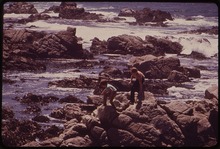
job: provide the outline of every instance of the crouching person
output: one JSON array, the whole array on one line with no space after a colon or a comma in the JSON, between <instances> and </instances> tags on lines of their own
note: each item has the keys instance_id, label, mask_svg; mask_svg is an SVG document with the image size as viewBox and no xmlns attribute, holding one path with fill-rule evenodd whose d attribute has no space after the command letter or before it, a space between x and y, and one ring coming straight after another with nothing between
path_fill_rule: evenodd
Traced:
<instances>
[{"instance_id":1,"label":"crouching person","mask_svg":"<svg viewBox=\"0 0 220 149\"><path fill-rule=\"evenodd\" d=\"M104 80L100 82L100 86L103 90L101 94L102 96L103 94L103 105L106 106L107 98L111 99L110 100L110 104L115 108L116 108L113 102L114 97L115 98L117 91L117 90L114 86L110 84L105 80Z\"/></svg>"}]
</instances>

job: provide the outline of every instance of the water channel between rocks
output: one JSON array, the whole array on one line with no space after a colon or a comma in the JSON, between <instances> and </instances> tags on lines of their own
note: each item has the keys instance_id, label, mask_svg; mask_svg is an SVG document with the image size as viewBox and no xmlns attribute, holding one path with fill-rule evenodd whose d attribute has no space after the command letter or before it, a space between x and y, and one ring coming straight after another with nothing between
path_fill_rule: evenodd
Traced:
<instances>
[{"instance_id":1,"label":"water channel between rocks","mask_svg":"<svg viewBox=\"0 0 220 149\"><path fill-rule=\"evenodd\" d=\"M46 96L54 96L58 98L63 98L72 95L80 99L85 102L87 101L87 96L93 94L94 89L78 88L71 88L53 87L55 86L48 87L48 82L52 81L61 80L68 78L77 78L81 75L91 78L98 78L98 74L102 71L104 66L100 62L105 60L108 64L108 66L116 67L121 70L126 69L127 67L128 59L132 56L128 55L101 55L92 60L86 60L91 62L91 63L99 61L98 65L90 66L86 68L73 68L73 63L83 60L67 59L62 59L44 60L47 65L47 70L44 72L35 73L27 72L11 72L3 73L3 78L6 78L16 82L12 84L7 83L3 83L2 94L2 104L11 107L15 113L15 117L19 119L30 119L37 114L33 113L26 113L24 112L28 105L20 103L14 99L17 97L21 98L27 94L30 93L37 95ZM185 87L174 87L168 88L168 95L155 95L156 100L199 100L204 98L204 94L205 90L209 87L208 85L217 83L218 77L217 68L218 70L218 63L217 58L215 58L204 60L196 60L188 58L179 57L181 64L186 66L201 67L206 69L201 70L201 78L192 79L190 82L183 83ZM49 116L52 110L59 107L61 107L66 103L52 102L45 105L39 105L41 108L41 115ZM51 118L51 122L47 125L53 124L57 125L61 125L62 121ZM128 77L123 79L129 79Z\"/></svg>"}]
</instances>

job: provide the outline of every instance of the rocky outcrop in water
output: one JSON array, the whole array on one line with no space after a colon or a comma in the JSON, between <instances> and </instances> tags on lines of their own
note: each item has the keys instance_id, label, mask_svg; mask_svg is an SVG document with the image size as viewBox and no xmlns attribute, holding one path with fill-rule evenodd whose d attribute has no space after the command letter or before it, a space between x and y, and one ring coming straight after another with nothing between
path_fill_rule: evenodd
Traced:
<instances>
[{"instance_id":1,"label":"rocky outcrop in water","mask_svg":"<svg viewBox=\"0 0 220 149\"><path fill-rule=\"evenodd\" d=\"M3 70L19 70L23 71L28 70L46 70L45 65L40 62L37 62L36 59L53 58L78 58L84 59L93 58L93 55L88 51L82 48L82 44L78 43L78 39L75 35L77 29L68 27L66 31L61 31L57 33L51 34L49 33L32 31L23 29L24 30L4 30L3 35Z\"/></svg>"},{"instance_id":2,"label":"rocky outcrop in water","mask_svg":"<svg viewBox=\"0 0 220 149\"><path fill-rule=\"evenodd\" d=\"M4 13L8 13L23 14L35 14L39 12L34 7L34 5L32 4L30 4L26 2L15 2L10 4L9 5L9 6L5 8L4 9Z\"/></svg>"},{"instance_id":3,"label":"rocky outcrop in water","mask_svg":"<svg viewBox=\"0 0 220 149\"><path fill-rule=\"evenodd\" d=\"M125 8L121 9L118 16L129 17L134 17L136 20L136 22L128 23L131 25L143 25L160 26L165 27L168 25L164 24L164 21L169 20L173 20L173 18L169 12L167 12L159 10L152 10L149 8L145 8L142 10L135 10L128 8Z\"/></svg>"},{"instance_id":4,"label":"rocky outcrop in water","mask_svg":"<svg viewBox=\"0 0 220 149\"><path fill-rule=\"evenodd\" d=\"M189 78L188 77L200 78L200 70L196 68L189 68L181 66L180 67L180 62L178 58L174 57L167 57L162 56L156 57L152 55L144 55L146 56L137 57L133 57L130 59L130 63L128 64L130 67L133 66L137 68L142 72L144 73L146 78L151 78L158 79L169 78L170 81L184 82L189 81Z\"/></svg>"},{"instance_id":5,"label":"rocky outcrop in water","mask_svg":"<svg viewBox=\"0 0 220 149\"><path fill-rule=\"evenodd\" d=\"M134 16L136 20L136 22L140 23L151 22L162 22L168 20L173 20L173 19L170 13L168 12L163 11L159 10L152 10L149 8L143 8L145 9L136 11L135 16Z\"/></svg>"},{"instance_id":6,"label":"rocky outcrop in water","mask_svg":"<svg viewBox=\"0 0 220 149\"><path fill-rule=\"evenodd\" d=\"M49 8L50 9L44 11L44 12L53 11L57 13L59 13L59 17L67 19L74 19L91 20L96 20L101 19L99 18L104 15L99 14L86 12L84 8L78 8L76 3L74 2L61 2L60 6L53 6Z\"/></svg>"},{"instance_id":7,"label":"rocky outcrop in water","mask_svg":"<svg viewBox=\"0 0 220 149\"><path fill-rule=\"evenodd\" d=\"M90 49L93 53L97 54L98 53L105 53L124 54L131 54L137 56L145 55L147 54L151 54L156 56L160 56L166 54L164 53L173 54L179 54L182 50L182 45L176 42L173 42L167 39L157 38L150 36L146 36L144 40L137 36L135 36L123 34L124 35L115 36L111 37L106 41L101 41L97 38L93 39L93 41Z\"/></svg>"},{"instance_id":8,"label":"rocky outcrop in water","mask_svg":"<svg viewBox=\"0 0 220 149\"><path fill-rule=\"evenodd\" d=\"M25 24L29 22L32 22L40 20L47 20L51 18L53 18L49 15L44 13L36 13L38 14L33 14L28 17L28 18L17 20L13 21L16 23L20 23ZM32 27L36 27L34 26L30 26L30 28Z\"/></svg>"}]
</instances>

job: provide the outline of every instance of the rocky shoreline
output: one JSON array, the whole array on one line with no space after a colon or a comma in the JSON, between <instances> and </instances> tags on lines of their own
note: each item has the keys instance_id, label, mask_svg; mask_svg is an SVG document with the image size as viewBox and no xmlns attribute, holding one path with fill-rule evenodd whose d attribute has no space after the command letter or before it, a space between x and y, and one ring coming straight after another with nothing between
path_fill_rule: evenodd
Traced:
<instances>
[{"instance_id":1,"label":"rocky shoreline","mask_svg":"<svg viewBox=\"0 0 220 149\"><path fill-rule=\"evenodd\" d=\"M103 70L99 73L97 78L92 78L82 75L78 78L66 78L62 80L48 82L48 87L52 86L66 88L94 88L93 95L88 96L87 102L82 102L82 100L71 95L61 99L54 96L43 96L30 93L14 99L27 107L24 112L38 114L30 120L19 120L15 118L15 114L11 108L7 106L2 106L2 142L5 147L92 147L97 146L108 147L112 147L116 146L121 147L131 146L136 147L210 147L216 145L218 141L218 85L208 87L204 94L204 99L183 101L178 99L171 101L156 100L155 95L166 95L168 87L177 86L185 86L181 83L189 82L194 78L201 78L200 69L192 67L182 66L178 57L182 50L182 45L164 38L157 38L150 36L146 36L144 40L139 37L125 34L111 37L106 41L102 41L97 38L92 39L92 44L89 51L83 48L80 38L76 36L76 28L72 28L68 27L65 31L54 33L32 31L27 29L17 30L10 28L3 30L3 47L2 64L3 72L17 71L44 72L48 69L43 61L44 59L50 60L58 58L71 59L77 59L81 60L70 65L75 68L90 68L96 66L102 66ZM129 68L133 66L137 67L146 76L145 87L145 98L142 103L128 104L130 86L128 82L130 77ZM59 17L68 19L86 19L100 21L110 21L102 19L100 15L87 12L82 8L77 8L76 3L69 2L66 3L62 2L60 6L52 7L44 12L50 11L59 12ZM136 11L129 9L125 9L120 12L119 16L132 16L136 18L135 24L143 25L149 22L156 22L157 25L161 25L165 19L173 20L172 16L169 13L158 11L147 9ZM105 107L101 105L102 101L100 94L100 90L97 86L101 77L109 77L109 82L118 88L118 92L114 102L117 110L109 105ZM28 13L33 14L28 19L18 20L20 24L42 19L50 19L44 13L39 14L32 6L26 3L15 3L10 5L3 13ZM108 60L89 61L99 54L119 54L124 55L128 54L132 55L128 62L123 70L108 66ZM53 109L49 116L41 115L41 105L47 105L54 102L62 103L64 107ZM43 128L41 124L46 124L54 120L64 125L61 128L54 125ZM16 82L3 76L3 82L11 84ZM205 56L193 53L193 58L206 59ZM188 32L190 33L201 32L210 32L206 29L201 29ZM215 34L217 29L214 26L211 32ZM24 10L15 10L22 5ZM164 53L174 55L178 56L168 56ZM75 15L69 16L68 14L78 14L77 17ZM140 17L144 15L150 17L144 18ZM200 42L208 42L206 39Z\"/></svg>"},{"instance_id":2,"label":"rocky shoreline","mask_svg":"<svg viewBox=\"0 0 220 149\"><path fill-rule=\"evenodd\" d=\"M151 147L188 147L192 146L209 147L213 146L217 144L218 128L218 90L217 86L212 86L205 91L205 99L196 101L191 100L185 101L178 100L174 101L162 101L156 100L153 94L145 91L145 99L140 103L136 103L133 105L128 105L129 92L122 92L118 93L114 101L117 111L111 106L105 106L101 105L102 101L102 97L99 95L90 96L87 103L83 103L78 99L71 96L64 99L60 99L59 102L68 102L61 108L54 109L51 113L50 117L58 119L63 122L64 127L60 128L56 126L51 126L44 131L38 123L40 122L47 123L51 120L45 116L37 116L31 120L20 121L13 118L14 116L13 111L7 107L3 107L2 134L2 140L4 145L9 146L38 147L78 147L107 146L122 146ZM21 98L21 102L25 102L30 104L30 102L38 103L41 102L51 102L59 99L52 97L43 97L31 94L30 94Z\"/></svg>"}]
</instances>

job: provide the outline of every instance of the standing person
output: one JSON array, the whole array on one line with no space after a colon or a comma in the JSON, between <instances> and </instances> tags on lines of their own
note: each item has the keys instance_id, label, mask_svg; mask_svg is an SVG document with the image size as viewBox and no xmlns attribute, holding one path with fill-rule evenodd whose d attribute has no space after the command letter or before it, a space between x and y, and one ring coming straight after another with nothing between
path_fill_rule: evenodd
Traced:
<instances>
[{"instance_id":1,"label":"standing person","mask_svg":"<svg viewBox=\"0 0 220 149\"><path fill-rule=\"evenodd\" d=\"M116 96L117 90L114 86L110 84L105 80L100 82L100 87L104 89L103 90L101 94L102 96L103 94L103 105L106 106L106 103L108 96L110 100L110 104L115 108L116 108L113 102L114 97Z\"/></svg>"},{"instance_id":2,"label":"standing person","mask_svg":"<svg viewBox=\"0 0 220 149\"><path fill-rule=\"evenodd\" d=\"M136 79L131 88L130 101L131 104L134 104L134 93L137 92L138 92L138 99L140 103L144 98L144 79L145 77L143 73L136 68L134 67L132 67L131 70L131 79L130 83L131 83L133 78L137 78Z\"/></svg>"}]
</instances>

